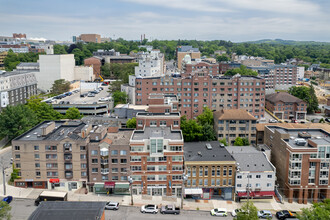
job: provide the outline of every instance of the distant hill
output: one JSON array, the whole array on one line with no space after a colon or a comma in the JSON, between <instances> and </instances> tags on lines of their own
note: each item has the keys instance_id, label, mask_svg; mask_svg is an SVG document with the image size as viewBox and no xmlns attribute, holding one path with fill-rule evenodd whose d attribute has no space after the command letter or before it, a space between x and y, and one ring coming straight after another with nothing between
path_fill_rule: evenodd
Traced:
<instances>
[{"instance_id":1,"label":"distant hill","mask_svg":"<svg viewBox=\"0 0 330 220\"><path fill-rule=\"evenodd\" d=\"M266 43L264 44L269 44L290 45L308 45L306 44L319 45L330 44L330 42L326 42L308 41L298 41L290 40L274 39L261 39L263 40L252 41L242 42L245 43L261 44Z\"/></svg>"}]
</instances>

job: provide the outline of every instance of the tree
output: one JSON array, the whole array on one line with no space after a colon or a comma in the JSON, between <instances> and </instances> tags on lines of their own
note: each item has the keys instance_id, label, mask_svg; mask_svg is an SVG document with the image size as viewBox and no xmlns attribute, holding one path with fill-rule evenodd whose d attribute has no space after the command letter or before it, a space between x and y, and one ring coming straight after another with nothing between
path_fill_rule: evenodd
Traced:
<instances>
[{"instance_id":1,"label":"tree","mask_svg":"<svg viewBox=\"0 0 330 220\"><path fill-rule=\"evenodd\" d=\"M127 119L126 126L128 128L136 128L136 118L134 117L132 118L128 120Z\"/></svg>"},{"instance_id":2,"label":"tree","mask_svg":"<svg viewBox=\"0 0 330 220\"><path fill-rule=\"evenodd\" d=\"M13 173L12 171L10 181L11 182L13 183L15 179L18 179L19 178L18 173L19 173L19 169L15 168L14 164L12 165L13 169Z\"/></svg>"},{"instance_id":3,"label":"tree","mask_svg":"<svg viewBox=\"0 0 330 220\"><path fill-rule=\"evenodd\" d=\"M242 139L243 143L243 146L247 146L250 145L249 140L248 138L244 138Z\"/></svg>"},{"instance_id":4,"label":"tree","mask_svg":"<svg viewBox=\"0 0 330 220\"><path fill-rule=\"evenodd\" d=\"M10 140L20 135L29 130L33 127L38 123L38 120L36 114L30 109L26 106L22 105L18 105L16 106L7 106L0 115L0 135L1 137L5 137L7 136Z\"/></svg>"},{"instance_id":5,"label":"tree","mask_svg":"<svg viewBox=\"0 0 330 220\"><path fill-rule=\"evenodd\" d=\"M307 112L310 113L311 113L318 109L318 102L313 85L310 85L310 87L302 86L298 86L300 87L295 86L291 87L288 92L292 95L303 100L307 102Z\"/></svg>"},{"instance_id":6,"label":"tree","mask_svg":"<svg viewBox=\"0 0 330 220\"><path fill-rule=\"evenodd\" d=\"M250 202L246 202L241 208L242 212L238 212L236 220L258 220L258 211L257 209L252 202L248 201Z\"/></svg>"},{"instance_id":7,"label":"tree","mask_svg":"<svg viewBox=\"0 0 330 220\"><path fill-rule=\"evenodd\" d=\"M10 220L12 216L11 217L10 209L11 211L11 206L6 202L2 201L0 201L0 219L6 220Z\"/></svg>"},{"instance_id":8,"label":"tree","mask_svg":"<svg viewBox=\"0 0 330 220\"><path fill-rule=\"evenodd\" d=\"M242 138L240 137L238 137L235 139L234 146L244 146L244 143Z\"/></svg>"},{"instance_id":9,"label":"tree","mask_svg":"<svg viewBox=\"0 0 330 220\"><path fill-rule=\"evenodd\" d=\"M122 81L116 80L118 81L114 81L110 83L108 90L109 93L114 93L116 91L121 91L121 89Z\"/></svg>"},{"instance_id":10,"label":"tree","mask_svg":"<svg viewBox=\"0 0 330 220\"><path fill-rule=\"evenodd\" d=\"M82 117L82 116L77 108L73 107L70 108L66 111L65 118L73 120L74 119L81 119Z\"/></svg>"},{"instance_id":11,"label":"tree","mask_svg":"<svg viewBox=\"0 0 330 220\"><path fill-rule=\"evenodd\" d=\"M186 119L186 116L182 116L181 119L181 124L180 128L181 128L184 139L184 141L188 142L193 141L198 141L199 139L202 135L202 130L203 126L199 125L196 121L191 119L189 120Z\"/></svg>"},{"instance_id":12,"label":"tree","mask_svg":"<svg viewBox=\"0 0 330 220\"><path fill-rule=\"evenodd\" d=\"M207 123L208 124L203 125L202 128L202 134L199 139L201 141L212 141L216 140L216 134L213 128L213 126Z\"/></svg>"},{"instance_id":13,"label":"tree","mask_svg":"<svg viewBox=\"0 0 330 220\"><path fill-rule=\"evenodd\" d=\"M27 101L27 105L26 105L29 109L33 110L37 117L39 123L44 121L47 120L58 120L62 119L62 115L58 112L53 109L52 106L44 102L41 101L43 100L39 97L37 96L33 96L28 99Z\"/></svg>"},{"instance_id":14,"label":"tree","mask_svg":"<svg viewBox=\"0 0 330 220\"><path fill-rule=\"evenodd\" d=\"M258 74L257 72L252 70L253 69L248 69L246 66L242 65L241 64L240 68L231 69L227 71L226 72L224 75L229 76L233 76L237 74L240 74L242 76L257 76Z\"/></svg>"},{"instance_id":15,"label":"tree","mask_svg":"<svg viewBox=\"0 0 330 220\"><path fill-rule=\"evenodd\" d=\"M212 109L211 111L208 107L204 107L203 112L203 113L197 116L197 121L200 125L204 126L204 125L208 124L213 126L214 121L213 120L213 114Z\"/></svg>"},{"instance_id":16,"label":"tree","mask_svg":"<svg viewBox=\"0 0 330 220\"><path fill-rule=\"evenodd\" d=\"M224 138L220 140L218 141L226 146L228 146L228 144L225 138Z\"/></svg>"},{"instance_id":17,"label":"tree","mask_svg":"<svg viewBox=\"0 0 330 220\"><path fill-rule=\"evenodd\" d=\"M115 91L112 95L114 102L114 106L116 106L118 104L126 104L128 99L128 95L125 92Z\"/></svg>"},{"instance_id":18,"label":"tree","mask_svg":"<svg viewBox=\"0 0 330 220\"><path fill-rule=\"evenodd\" d=\"M216 59L218 62L229 61L229 59L227 55L223 54L224 55L218 55L217 54Z\"/></svg>"},{"instance_id":19,"label":"tree","mask_svg":"<svg viewBox=\"0 0 330 220\"><path fill-rule=\"evenodd\" d=\"M313 202L313 206L310 208L303 208L301 214L298 214L298 218L302 220L318 220L329 219L330 213L330 199L325 199L324 202L314 203Z\"/></svg>"},{"instance_id":20,"label":"tree","mask_svg":"<svg viewBox=\"0 0 330 220\"><path fill-rule=\"evenodd\" d=\"M69 91L70 89L70 82L66 81L63 79L58 79L60 80L55 80L53 86L52 84L51 92L55 95L61 94Z\"/></svg>"}]
</instances>

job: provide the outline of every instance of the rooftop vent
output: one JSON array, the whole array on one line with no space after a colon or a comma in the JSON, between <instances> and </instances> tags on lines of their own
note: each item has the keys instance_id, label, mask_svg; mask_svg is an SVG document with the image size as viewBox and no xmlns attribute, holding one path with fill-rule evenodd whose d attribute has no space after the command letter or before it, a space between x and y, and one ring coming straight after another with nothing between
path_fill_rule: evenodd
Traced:
<instances>
[{"instance_id":1,"label":"rooftop vent","mask_svg":"<svg viewBox=\"0 0 330 220\"><path fill-rule=\"evenodd\" d=\"M202 154L199 150L198 155L201 156L202 156Z\"/></svg>"},{"instance_id":2,"label":"rooftop vent","mask_svg":"<svg viewBox=\"0 0 330 220\"><path fill-rule=\"evenodd\" d=\"M295 144L299 146L305 146L307 142L306 141L306 140L302 138L298 138L296 139L295 140Z\"/></svg>"},{"instance_id":3,"label":"rooftop vent","mask_svg":"<svg viewBox=\"0 0 330 220\"><path fill-rule=\"evenodd\" d=\"M311 134L310 134L307 132L299 132L298 135L298 137L303 138L311 138Z\"/></svg>"},{"instance_id":4,"label":"rooftop vent","mask_svg":"<svg viewBox=\"0 0 330 220\"><path fill-rule=\"evenodd\" d=\"M206 147L208 150L212 150L212 146L208 143L207 142Z\"/></svg>"}]
</instances>

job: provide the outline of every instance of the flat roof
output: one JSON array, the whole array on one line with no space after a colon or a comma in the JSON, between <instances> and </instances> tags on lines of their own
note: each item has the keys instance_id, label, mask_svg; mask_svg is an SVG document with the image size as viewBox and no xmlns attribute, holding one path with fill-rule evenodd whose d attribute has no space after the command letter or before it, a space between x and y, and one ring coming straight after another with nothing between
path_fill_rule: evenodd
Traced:
<instances>
[{"instance_id":1,"label":"flat roof","mask_svg":"<svg viewBox=\"0 0 330 220\"><path fill-rule=\"evenodd\" d=\"M75 133L82 131L81 130L86 126L86 124L80 121L54 121L55 123L55 129L45 136L42 135L42 129L45 127L49 126L53 121L44 121L28 131L14 139L16 141L32 141L53 140L61 140L67 137L69 137L76 140L80 139L84 139Z\"/></svg>"},{"instance_id":2,"label":"flat roof","mask_svg":"<svg viewBox=\"0 0 330 220\"><path fill-rule=\"evenodd\" d=\"M143 112L139 112L135 115L138 116L154 116L167 117L176 116L180 117L180 113L179 112L163 113L159 113Z\"/></svg>"},{"instance_id":3,"label":"flat roof","mask_svg":"<svg viewBox=\"0 0 330 220\"><path fill-rule=\"evenodd\" d=\"M106 202L84 202L62 201L45 201L41 202L37 209L29 216L28 220L59 220L57 219L66 220L82 220L101 219L105 208Z\"/></svg>"},{"instance_id":4,"label":"flat roof","mask_svg":"<svg viewBox=\"0 0 330 220\"><path fill-rule=\"evenodd\" d=\"M57 196L63 197L67 195L67 192L53 191L44 191L39 195L42 196L57 197L59 197Z\"/></svg>"},{"instance_id":5,"label":"flat roof","mask_svg":"<svg viewBox=\"0 0 330 220\"><path fill-rule=\"evenodd\" d=\"M269 161L266 156L262 151L259 151L253 147L249 146L230 146L225 148L228 150L228 151L235 159L238 164L240 171L249 171L253 172L262 171L274 171L274 168Z\"/></svg>"},{"instance_id":6,"label":"flat roof","mask_svg":"<svg viewBox=\"0 0 330 220\"><path fill-rule=\"evenodd\" d=\"M185 142L184 145L184 157L185 161L235 161L235 160L232 156L227 150L226 148L222 147L220 147L220 143L217 141L212 141L208 142ZM207 149L206 144L207 144L211 145L212 149L211 150Z\"/></svg>"},{"instance_id":7,"label":"flat roof","mask_svg":"<svg viewBox=\"0 0 330 220\"><path fill-rule=\"evenodd\" d=\"M141 105L125 104L117 104L115 107L115 109L130 109L139 110L143 110L147 111L149 107L150 106L145 105Z\"/></svg>"},{"instance_id":8,"label":"flat roof","mask_svg":"<svg viewBox=\"0 0 330 220\"><path fill-rule=\"evenodd\" d=\"M1 73L0 71L0 79L1 77L5 77L12 76L22 74L34 73L38 71L39 70L15 70L17 69L14 70L10 72L3 72Z\"/></svg>"},{"instance_id":9,"label":"flat roof","mask_svg":"<svg viewBox=\"0 0 330 220\"><path fill-rule=\"evenodd\" d=\"M155 138L161 138L173 140L183 140L181 130L171 130L171 128L169 127L145 127L144 130L136 130L134 131L131 139L134 140L141 140Z\"/></svg>"}]
</instances>

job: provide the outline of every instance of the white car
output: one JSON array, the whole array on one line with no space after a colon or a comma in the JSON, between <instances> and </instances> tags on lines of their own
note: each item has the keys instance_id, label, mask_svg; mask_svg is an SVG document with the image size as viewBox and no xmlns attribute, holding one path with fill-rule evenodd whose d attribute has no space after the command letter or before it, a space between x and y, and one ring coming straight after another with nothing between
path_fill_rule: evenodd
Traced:
<instances>
[{"instance_id":1,"label":"white car","mask_svg":"<svg viewBox=\"0 0 330 220\"><path fill-rule=\"evenodd\" d=\"M110 210L118 210L119 208L119 203L117 202L111 202L111 201L107 203L105 207L105 209Z\"/></svg>"},{"instance_id":2,"label":"white car","mask_svg":"<svg viewBox=\"0 0 330 220\"><path fill-rule=\"evenodd\" d=\"M157 214L158 212L158 207L157 205L149 204L147 205L142 206L140 211L143 213L150 213Z\"/></svg>"},{"instance_id":3,"label":"white car","mask_svg":"<svg viewBox=\"0 0 330 220\"><path fill-rule=\"evenodd\" d=\"M214 208L216 209L212 209L210 213L211 213L212 216L221 216L226 217L227 215L227 209L223 208Z\"/></svg>"}]
</instances>

